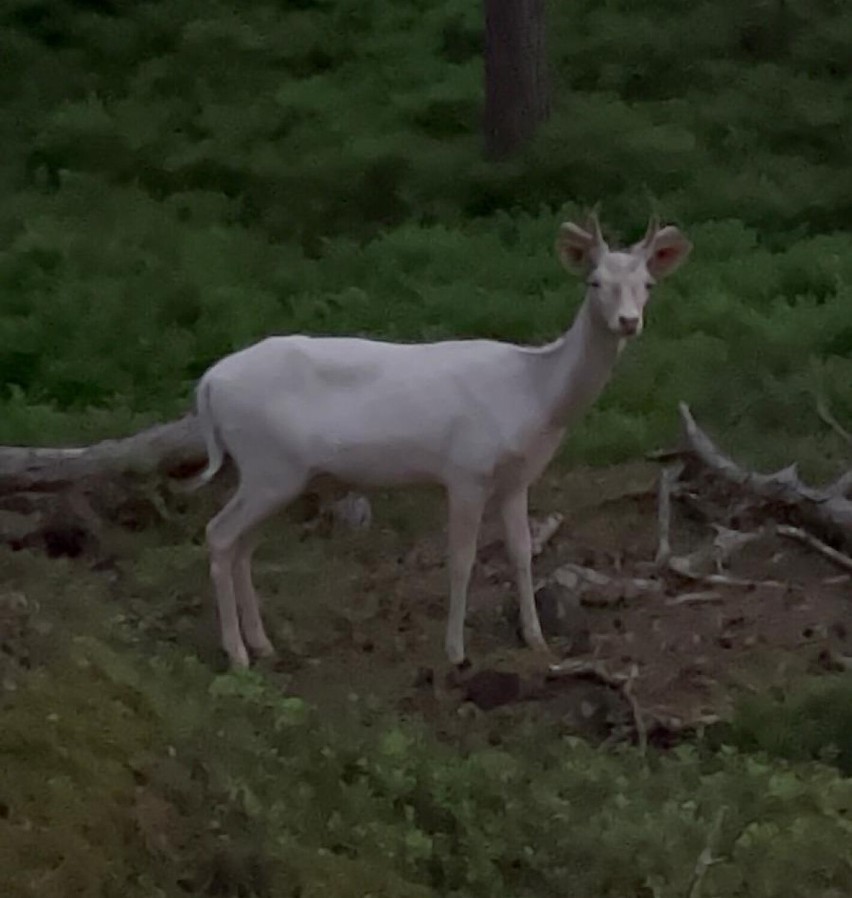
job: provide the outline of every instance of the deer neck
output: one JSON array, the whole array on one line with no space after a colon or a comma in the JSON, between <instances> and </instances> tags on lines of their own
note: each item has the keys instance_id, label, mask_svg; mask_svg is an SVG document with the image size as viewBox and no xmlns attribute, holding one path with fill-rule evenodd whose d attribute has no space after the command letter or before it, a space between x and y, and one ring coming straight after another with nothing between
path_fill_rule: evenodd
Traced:
<instances>
[{"instance_id":1,"label":"deer neck","mask_svg":"<svg viewBox=\"0 0 852 898\"><path fill-rule=\"evenodd\" d=\"M550 426L563 429L575 421L591 406L600 395L608 381L624 345L624 340L611 332L602 323L595 320L594 312L587 299L581 307L571 328L559 339L545 348L536 359L537 388L542 398Z\"/></svg>"}]
</instances>

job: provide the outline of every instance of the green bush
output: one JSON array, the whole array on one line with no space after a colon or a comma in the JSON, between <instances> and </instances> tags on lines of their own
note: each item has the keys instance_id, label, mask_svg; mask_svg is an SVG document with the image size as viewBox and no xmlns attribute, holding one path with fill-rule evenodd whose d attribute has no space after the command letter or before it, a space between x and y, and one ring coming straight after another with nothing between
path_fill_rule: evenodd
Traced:
<instances>
[{"instance_id":1,"label":"green bush","mask_svg":"<svg viewBox=\"0 0 852 898\"><path fill-rule=\"evenodd\" d=\"M772 755L796 761L821 760L835 764L847 777L852 771L852 715L849 711L852 692L852 677L844 675L830 679L816 678L798 685L788 693L748 697L740 700L730 727L726 729L726 737L745 751L762 750Z\"/></svg>"},{"instance_id":2,"label":"green bush","mask_svg":"<svg viewBox=\"0 0 852 898\"><path fill-rule=\"evenodd\" d=\"M387 718L357 698L332 724L261 674L212 676L195 661L182 660L163 647L110 647L94 635L57 649L5 704L0 746L0 853L3 894L172 896L186 893L271 896L285 894L511 896L562 894L600 896L687 894L695 863L723 814L704 888L718 896L832 895L852 888L848 850L852 783L827 767L788 764L722 747L711 753L683 746L670 754L642 757L632 749L607 754L536 723L519 724L498 746L461 753L416 725ZM97 616L88 625L97 634Z\"/></svg>"},{"instance_id":3,"label":"green bush","mask_svg":"<svg viewBox=\"0 0 852 898\"><path fill-rule=\"evenodd\" d=\"M218 357L272 332L353 333L403 340L474 336L539 343L556 337L577 309L581 287L561 273L551 248L559 221L600 200L613 238L631 239L653 209L684 226L696 244L693 259L651 302L648 332L626 354L611 386L568 443L568 457L600 463L631 457L672 437L678 400L686 399L729 449L765 466L799 459L812 474L829 474L846 449L813 413L823 396L842 420L852 420L852 242L845 232L852 210L852 115L847 97L849 12L839 3L769 0L682 5L581 0L551 5L548 38L554 78L554 114L524 153L497 165L482 159L482 8L457 0L291 0L287 2L7 0L0 14L0 187L0 438L5 442L48 443L119 435L186 408L195 379ZM197 546L143 553L156 576L137 570L134 593L117 609L102 580L17 555L2 579L48 610L26 651L30 671L3 688L0 736L0 893L17 896L364 896L683 896L719 810L726 809L705 894L833 896L850 892L849 781L816 758L851 770L845 679L773 701L744 705L727 735L737 749L680 750L668 756L602 753L534 726L521 727L500 746L462 753L410 723L381 717L359 700L333 726L259 675L217 678L151 639L188 626L173 606L194 592ZM305 553L297 576L315 576Z\"/></svg>"},{"instance_id":4,"label":"green bush","mask_svg":"<svg viewBox=\"0 0 852 898\"><path fill-rule=\"evenodd\" d=\"M577 0L550 8L549 44L554 76L554 115L530 147L511 162L490 165L481 159L482 11L460 2L241 4L179 2L99 4L16 0L3 11L2 109L4 207L0 212L0 373L12 414L3 427L10 441L34 431L20 412L20 399L38 405L46 436L73 435L104 408L151 417L183 409L195 378L217 357L270 332L365 333L393 339L435 339L457 335L528 341L550 340L571 320L579 287L566 285L550 249L559 218L599 199L615 236L632 237L653 207L684 223L696 244L695 257L653 304L648 337L632 350L597 413L578 433L574 457L620 459L670 437L675 401L685 397L738 448L763 459L762 432L776 434L765 461L784 444L812 460L838 452L830 434L814 438L813 393L825 391L843 414L848 413L850 243L843 234L852 190L845 149L852 129L837 38L849 15L830 3L813 10L780 2L646 9L621 1L605 6Z\"/></svg>"}]
</instances>

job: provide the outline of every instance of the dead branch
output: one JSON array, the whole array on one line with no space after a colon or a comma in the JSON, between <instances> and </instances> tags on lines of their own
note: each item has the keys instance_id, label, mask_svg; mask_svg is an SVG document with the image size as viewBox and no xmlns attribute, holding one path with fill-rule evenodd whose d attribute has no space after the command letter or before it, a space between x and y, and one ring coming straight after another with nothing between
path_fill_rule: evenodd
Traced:
<instances>
[{"instance_id":1,"label":"dead branch","mask_svg":"<svg viewBox=\"0 0 852 898\"><path fill-rule=\"evenodd\" d=\"M852 498L852 468L849 471L839 477L831 487L831 492L839 496L847 498Z\"/></svg>"},{"instance_id":2,"label":"dead branch","mask_svg":"<svg viewBox=\"0 0 852 898\"><path fill-rule=\"evenodd\" d=\"M754 589L760 587L780 589L789 589L791 584L773 579L759 580L738 577L717 573L706 574L696 570L693 565L692 556L678 557L669 558L668 567L670 571L685 579L710 586L721 586Z\"/></svg>"},{"instance_id":3,"label":"dead branch","mask_svg":"<svg viewBox=\"0 0 852 898\"><path fill-rule=\"evenodd\" d=\"M640 755L644 756L647 750L648 740L648 732L643 713L633 691L635 681L638 677L639 667L634 662L627 680L622 687L621 692L630 705L637 737L637 742Z\"/></svg>"},{"instance_id":4,"label":"dead branch","mask_svg":"<svg viewBox=\"0 0 852 898\"><path fill-rule=\"evenodd\" d=\"M821 490L806 486L799 478L795 464L773 474L765 475L749 472L719 450L708 436L698 427L686 403L680 402L679 407L686 442L698 460L720 478L750 493L759 499L782 504L796 510L803 519L820 529L836 536L852 548L852 502L844 494L852 483L851 472L838 479L835 483Z\"/></svg>"},{"instance_id":5,"label":"dead branch","mask_svg":"<svg viewBox=\"0 0 852 898\"><path fill-rule=\"evenodd\" d=\"M852 434L843 427L837 420L831 411L826 400L823 396L818 396L816 403L817 416L826 424L852 448Z\"/></svg>"},{"instance_id":6,"label":"dead branch","mask_svg":"<svg viewBox=\"0 0 852 898\"><path fill-rule=\"evenodd\" d=\"M655 560L656 566L660 569L666 565L672 553L670 541L671 523L671 499L674 486L684 470L685 465L683 460L679 460L665 467L661 472L659 480L658 497L658 547Z\"/></svg>"},{"instance_id":7,"label":"dead branch","mask_svg":"<svg viewBox=\"0 0 852 898\"><path fill-rule=\"evenodd\" d=\"M778 525L775 530L779 535L796 541L818 552L846 571L852 572L852 557L838 551L800 528L786 525Z\"/></svg>"},{"instance_id":8,"label":"dead branch","mask_svg":"<svg viewBox=\"0 0 852 898\"><path fill-rule=\"evenodd\" d=\"M681 448L671 448L667 449L659 449L646 452L644 456L646 460L664 464L672 461L683 460L687 453Z\"/></svg>"},{"instance_id":9,"label":"dead branch","mask_svg":"<svg viewBox=\"0 0 852 898\"><path fill-rule=\"evenodd\" d=\"M642 754L646 753L648 742L648 728L644 714L633 692L633 686L639 675L639 667L634 663L628 673L611 673L602 662L569 659L557 664L550 665L548 673L550 678L571 677L580 677L592 679L619 692L630 707L639 750Z\"/></svg>"},{"instance_id":10,"label":"dead branch","mask_svg":"<svg viewBox=\"0 0 852 898\"><path fill-rule=\"evenodd\" d=\"M666 605L673 606L711 604L718 604L722 602L722 594L715 590L705 590L680 594L666 601Z\"/></svg>"},{"instance_id":11,"label":"dead branch","mask_svg":"<svg viewBox=\"0 0 852 898\"><path fill-rule=\"evenodd\" d=\"M605 665L601 662L578 659L566 659L557 664L549 664L548 671L551 676L558 677L562 676L573 677L588 677L620 691L631 676L629 674L617 673L611 673Z\"/></svg>"},{"instance_id":12,"label":"dead branch","mask_svg":"<svg viewBox=\"0 0 852 898\"><path fill-rule=\"evenodd\" d=\"M687 898L700 898L704 879L710 867L718 863L720 859L716 858L714 854L726 813L728 808L724 805L719 810L708 833L705 845L697 858L687 894Z\"/></svg>"},{"instance_id":13,"label":"dead branch","mask_svg":"<svg viewBox=\"0 0 852 898\"><path fill-rule=\"evenodd\" d=\"M663 583L659 579L634 577L612 577L594 569L573 563L566 563L553 571L549 579L566 589L576 596L581 604L588 607L604 607L616 605L622 602L653 594L659 594L663 588Z\"/></svg>"},{"instance_id":14,"label":"dead branch","mask_svg":"<svg viewBox=\"0 0 852 898\"><path fill-rule=\"evenodd\" d=\"M712 528L716 531L711 550L712 559L717 573L722 573L723 569L734 553L738 552L746 546L764 536L764 532L762 528L756 531L743 531L731 529L717 524L712 524Z\"/></svg>"},{"instance_id":15,"label":"dead branch","mask_svg":"<svg viewBox=\"0 0 852 898\"><path fill-rule=\"evenodd\" d=\"M716 533L712 543L684 556L669 556L666 562L666 569L686 579L711 585L737 586L751 588L761 585L779 588L787 585L776 580L758 581L734 577L723 573L724 567L734 554L752 542L764 536L763 528L756 531L743 531L735 530L716 524L711 524Z\"/></svg>"},{"instance_id":16,"label":"dead branch","mask_svg":"<svg viewBox=\"0 0 852 898\"><path fill-rule=\"evenodd\" d=\"M532 550L532 556L538 556L543 551L547 544L555 534L563 522L564 516L558 512L554 512L547 516L544 520L540 521L530 517L530 522Z\"/></svg>"}]
</instances>

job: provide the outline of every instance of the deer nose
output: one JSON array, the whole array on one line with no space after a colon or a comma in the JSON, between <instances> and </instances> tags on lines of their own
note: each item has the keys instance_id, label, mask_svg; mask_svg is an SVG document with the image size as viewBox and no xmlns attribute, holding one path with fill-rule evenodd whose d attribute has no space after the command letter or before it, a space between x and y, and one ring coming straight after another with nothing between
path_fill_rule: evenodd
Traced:
<instances>
[{"instance_id":1,"label":"deer nose","mask_svg":"<svg viewBox=\"0 0 852 898\"><path fill-rule=\"evenodd\" d=\"M639 326L639 316L634 316L620 315L618 319L620 328L623 334L628 335L634 335L637 333Z\"/></svg>"}]
</instances>

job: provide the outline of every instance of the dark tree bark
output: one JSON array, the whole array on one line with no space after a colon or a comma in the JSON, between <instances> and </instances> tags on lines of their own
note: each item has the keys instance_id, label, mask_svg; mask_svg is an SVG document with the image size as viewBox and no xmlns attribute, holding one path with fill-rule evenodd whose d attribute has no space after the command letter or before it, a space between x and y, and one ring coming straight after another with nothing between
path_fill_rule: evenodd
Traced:
<instances>
[{"instance_id":1,"label":"dark tree bark","mask_svg":"<svg viewBox=\"0 0 852 898\"><path fill-rule=\"evenodd\" d=\"M485 0L485 139L487 155L492 158L503 158L514 152L530 139L540 124L548 118L550 111L550 88L547 67L545 36L545 0Z\"/></svg>"}]
</instances>

